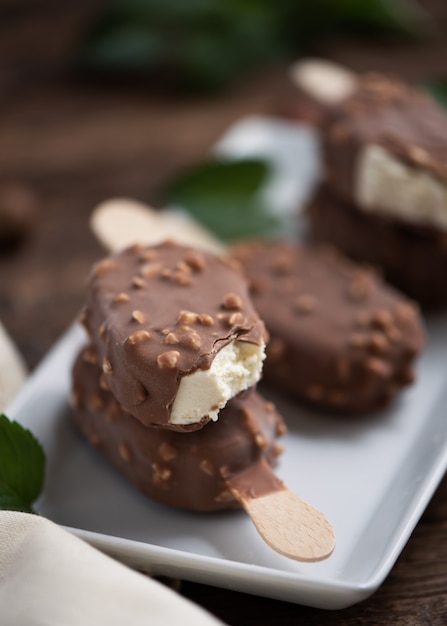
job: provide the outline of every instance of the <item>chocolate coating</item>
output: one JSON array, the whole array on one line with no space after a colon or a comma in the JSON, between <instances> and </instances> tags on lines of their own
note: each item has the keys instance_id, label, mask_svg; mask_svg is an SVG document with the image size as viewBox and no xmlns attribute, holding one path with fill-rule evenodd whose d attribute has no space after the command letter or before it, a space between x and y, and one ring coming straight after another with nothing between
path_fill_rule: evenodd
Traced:
<instances>
[{"instance_id":1,"label":"chocolate coating","mask_svg":"<svg viewBox=\"0 0 447 626\"><path fill-rule=\"evenodd\" d=\"M129 481L150 498L162 504L177 508L206 512L240 506L226 486L226 479L253 466L263 458L273 467L283 449L275 441L286 432L283 420L271 403L266 401L252 388L232 399L222 411L222 418L194 432L186 433L163 428L149 428L123 410L110 392L100 386L100 368L89 359L90 348L86 347L78 355L73 367L72 390L72 419L84 437L108 459Z\"/></svg>"},{"instance_id":2,"label":"chocolate coating","mask_svg":"<svg viewBox=\"0 0 447 626\"><path fill-rule=\"evenodd\" d=\"M350 261L332 248L307 246L284 241L254 242L240 243L234 247L233 254L244 266L249 282L253 301L264 321L270 336L263 373L263 381L311 405L349 414L360 414L386 406L401 388L414 382L413 361L424 345L425 334L421 319L415 305L399 293L383 283L375 273Z\"/></svg>"},{"instance_id":3,"label":"chocolate coating","mask_svg":"<svg viewBox=\"0 0 447 626\"><path fill-rule=\"evenodd\" d=\"M335 193L348 202L353 202L357 160L361 151L367 145L374 144L383 147L398 160L410 166L423 171L445 182L447 178L447 116L443 109L426 93L397 79L377 74L367 74L359 78L359 86L355 93L337 106L329 108L322 128L324 161L326 165L326 177Z\"/></svg>"},{"instance_id":4,"label":"chocolate coating","mask_svg":"<svg viewBox=\"0 0 447 626\"><path fill-rule=\"evenodd\" d=\"M265 335L265 327L252 305L243 276L231 261L170 242L166 242L154 247L134 246L108 257L96 264L91 273L87 291L87 302L83 319L93 346L91 358L97 359L103 371L103 383L111 390L122 407L147 426L161 426L183 430L199 428L209 420L205 415L200 423L183 426L170 425L170 413L182 377L209 368L217 353L235 339L263 346Z\"/></svg>"},{"instance_id":5,"label":"chocolate coating","mask_svg":"<svg viewBox=\"0 0 447 626\"><path fill-rule=\"evenodd\" d=\"M408 296L417 301L424 310L433 311L447 307L447 291L446 287L447 267L447 233L428 227L362 211L351 203L343 202L335 195L327 184L322 184L307 209L307 215L311 237L316 242L334 245L354 260L366 262L381 268L384 278Z\"/></svg>"}]
</instances>

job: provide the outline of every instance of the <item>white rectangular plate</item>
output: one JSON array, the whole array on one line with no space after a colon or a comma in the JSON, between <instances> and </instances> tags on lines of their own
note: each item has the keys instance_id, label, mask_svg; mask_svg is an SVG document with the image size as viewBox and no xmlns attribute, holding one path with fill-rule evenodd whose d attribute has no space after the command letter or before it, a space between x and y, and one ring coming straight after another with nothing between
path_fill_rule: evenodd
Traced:
<instances>
[{"instance_id":1,"label":"white rectangular plate","mask_svg":"<svg viewBox=\"0 0 447 626\"><path fill-rule=\"evenodd\" d=\"M287 422L289 431L283 442L286 448L276 472L291 489L326 514L334 526L338 542L332 556L324 562L307 564L292 561L273 552L261 539L244 511L207 514L181 512L153 503L140 494L77 435L69 419L70 367L85 338L83 329L75 323L45 358L6 413L32 431L44 445L47 461L45 490L37 505L38 511L114 557L152 574L175 577L325 609L340 609L361 601L374 592L389 573L447 468L447 421L444 416L447 399L447 317L427 320L428 344L417 364L417 383L402 393L393 408L361 419L345 419L311 412L283 398L271 396ZM277 171L269 190L278 192L284 214L290 213L295 201L304 201L318 175L316 139L307 128L264 118L249 118L234 126L218 145L216 151L237 157L259 155L273 159ZM296 150L302 150L303 159L296 158Z\"/></svg>"}]
</instances>

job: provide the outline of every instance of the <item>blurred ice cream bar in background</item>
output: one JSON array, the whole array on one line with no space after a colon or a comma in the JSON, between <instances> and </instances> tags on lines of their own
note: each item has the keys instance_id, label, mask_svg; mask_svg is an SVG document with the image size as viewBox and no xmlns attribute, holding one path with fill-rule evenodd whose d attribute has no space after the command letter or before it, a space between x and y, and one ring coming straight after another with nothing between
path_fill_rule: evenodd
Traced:
<instances>
[{"instance_id":1,"label":"blurred ice cream bar in background","mask_svg":"<svg viewBox=\"0 0 447 626\"><path fill-rule=\"evenodd\" d=\"M322 140L323 179L310 205L309 216L312 234L315 239L332 243L357 260L373 263L383 270L386 278L425 307L438 307L447 304L445 281L447 274L447 114L425 91L398 78L371 72L357 76L332 64L304 61L295 65L290 74L303 90L309 90L325 109L321 126ZM318 87L319 81L335 90L332 99ZM335 78L327 79L332 71Z\"/></svg>"}]
</instances>

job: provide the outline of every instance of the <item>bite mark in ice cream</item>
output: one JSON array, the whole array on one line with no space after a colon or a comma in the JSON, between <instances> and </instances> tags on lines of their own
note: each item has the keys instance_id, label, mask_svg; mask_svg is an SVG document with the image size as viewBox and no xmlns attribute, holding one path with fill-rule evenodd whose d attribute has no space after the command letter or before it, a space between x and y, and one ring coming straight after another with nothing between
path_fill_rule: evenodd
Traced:
<instances>
[{"instance_id":1,"label":"bite mark in ice cream","mask_svg":"<svg viewBox=\"0 0 447 626\"><path fill-rule=\"evenodd\" d=\"M134 246L108 257L95 265L90 275L83 321L102 368L104 383L113 393L123 408L147 426L167 427L190 430L201 428L206 422L216 419L218 412L228 400L257 382L260 378L266 337L265 325L253 307L245 278L234 260L195 250L172 242L165 242L154 247Z\"/></svg>"},{"instance_id":2,"label":"bite mark in ice cream","mask_svg":"<svg viewBox=\"0 0 447 626\"><path fill-rule=\"evenodd\" d=\"M257 345L235 340L220 350L212 362L211 367L206 370L199 370L182 378L179 387L171 412L170 420L171 424L184 425L198 422L205 414L213 421L218 420L218 413L232 397L256 384L260 380L262 369L262 364L265 357L265 345Z\"/></svg>"},{"instance_id":3,"label":"bite mark in ice cream","mask_svg":"<svg viewBox=\"0 0 447 626\"><path fill-rule=\"evenodd\" d=\"M360 154L358 160L355 187L355 202L363 209L417 223L422 223L447 230L447 184L427 172L408 165L400 161L384 148L378 145L366 145Z\"/></svg>"}]
</instances>

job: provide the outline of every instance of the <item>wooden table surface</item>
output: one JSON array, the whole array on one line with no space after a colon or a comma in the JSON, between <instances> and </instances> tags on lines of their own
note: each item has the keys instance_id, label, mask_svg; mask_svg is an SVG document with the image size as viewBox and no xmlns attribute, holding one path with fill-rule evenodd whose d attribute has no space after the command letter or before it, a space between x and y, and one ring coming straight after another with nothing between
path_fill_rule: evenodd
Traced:
<instances>
[{"instance_id":1,"label":"wooden table surface","mask_svg":"<svg viewBox=\"0 0 447 626\"><path fill-rule=\"evenodd\" d=\"M281 95L288 91L284 69L276 66L237 85L226 93L212 98L180 100L155 95L148 90L87 85L63 78L32 85L27 89L16 90L0 101L0 187L13 182L31 190L37 201L38 219L28 237L19 245L2 251L0 255L0 319L16 342L32 371L74 319L83 303L86 276L92 262L105 253L89 231L89 215L98 202L117 196L130 196L160 207L160 185L180 168L204 158L212 144L232 123L247 114L271 112ZM179 592L210 611L230 626L295 625L447 625L447 479L444 479L386 581L372 597L357 605L341 611L326 611L181 581Z\"/></svg>"}]
</instances>

